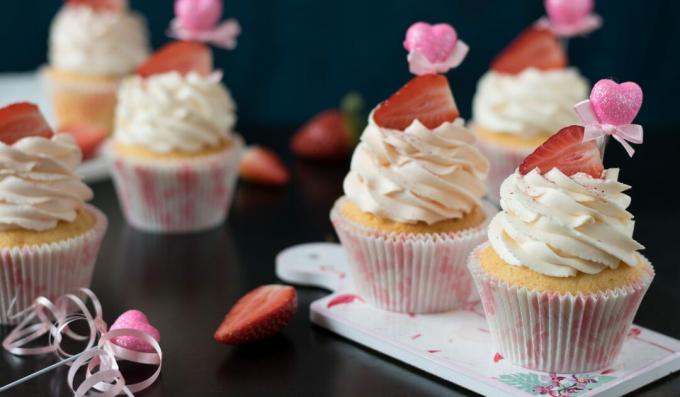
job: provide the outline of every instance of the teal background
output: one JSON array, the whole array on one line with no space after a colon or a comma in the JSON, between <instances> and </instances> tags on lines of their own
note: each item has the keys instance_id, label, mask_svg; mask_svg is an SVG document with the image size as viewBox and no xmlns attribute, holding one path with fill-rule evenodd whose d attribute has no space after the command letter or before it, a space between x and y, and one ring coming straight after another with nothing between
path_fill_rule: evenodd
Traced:
<instances>
[{"instance_id":1,"label":"teal background","mask_svg":"<svg viewBox=\"0 0 680 397\"><path fill-rule=\"evenodd\" d=\"M471 45L471 51L463 65L449 74L453 92L464 117L470 118L470 104L477 80L488 68L489 62L516 34L544 13L541 0L422 0L418 1L302 0L226 0L225 17L236 17L244 28L236 51L215 50L217 66L225 70L225 81L238 103L241 126L294 126L323 108L334 106L342 95L351 90L361 91L370 107L384 99L409 79L402 42L406 28L415 21L448 22L455 26L461 38ZM680 111L676 110L680 85L679 27L680 2L667 0L598 0L596 7L605 22L604 27L589 37L571 40L569 50L571 63L592 81L605 77L637 81L644 88L645 100L638 122L670 131L680 123ZM47 33L50 21L62 2L57 0L4 1L0 17L0 72L31 70L46 62ZM147 16L155 48L169 40L164 33L173 14L171 0L131 0L131 6Z\"/></svg>"}]
</instances>

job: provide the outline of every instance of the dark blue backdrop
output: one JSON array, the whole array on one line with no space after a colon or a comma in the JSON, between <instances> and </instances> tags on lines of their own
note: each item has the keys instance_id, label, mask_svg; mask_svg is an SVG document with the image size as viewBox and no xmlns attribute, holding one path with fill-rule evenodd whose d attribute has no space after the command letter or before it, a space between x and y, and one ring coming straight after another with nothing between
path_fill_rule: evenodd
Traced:
<instances>
[{"instance_id":1,"label":"dark blue backdrop","mask_svg":"<svg viewBox=\"0 0 680 397\"><path fill-rule=\"evenodd\" d=\"M419 20L452 23L472 49L464 64L449 74L453 90L464 117L470 117L470 104L477 80L487 69L490 61L509 40L543 13L541 0L402 0L398 1L332 0L226 0L226 16L240 19L243 29L238 48L233 53L215 49L217 65L225 70L225 81L239 104L240 126L265 125L291 125L301 122L320 109L335 105L340 97L349 90L361 91L371 106L386 97L409 78L402 42L405 30L411 23ZM650 126L666 128L680 126L680 112L676 109L680 87L679 24L680 2L668 0L598 0L597 10L605 20L604 28L585 39L572 40L569 50L571 61L592 81L605 77L637 81L642 85L646 98L639 121ZM50 20L61 4L59 0L4 1L0 19L0 72L30 70L45 62L47 33ZM146 15L152 32L153 45L157 47L168 40L163 34L172 15L172 0L133 0L131 5Z\"/></svg>"}]
</instances>

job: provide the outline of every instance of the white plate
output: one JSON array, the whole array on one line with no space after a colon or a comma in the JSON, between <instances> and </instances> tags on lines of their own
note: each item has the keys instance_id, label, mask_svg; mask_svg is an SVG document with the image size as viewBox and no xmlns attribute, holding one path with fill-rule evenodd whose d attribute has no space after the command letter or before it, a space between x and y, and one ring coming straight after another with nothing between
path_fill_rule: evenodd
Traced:
<instances>
[{"instance_id":1,"label":"white plate","mask_svg":"<svg viewBox=\"0 0 680 397\"><path fill-rule=\"evenodd\" d=\"M37 72L26 72L22 73L14 73L0 74L0 107L15 102L19 102L26 101L35 103L39 106L49 123L53 126L57 124L52 105L46 94L39 75ZM104 180L109 178L109 174L108 163L101 155L92 159L84 162L78 170L78 174L88 183Z\"/></svg>"},{"instance_id":2,"label":"white plate","mask_svg":"<svg viewBox=\"0 0 680 397\"><path fill-rule=\"evenodd\" d=\"M556 395L577 397L596 396L619 396L639 388L680 369L680 341L638 326L633 326L620 356L612 366L601 371L585 374L549 374L529 370L509 364L494 349L485 319L479 302L471 302L467 310L431 315L412 315L386 312L372 307L361 300L354 292L347 268L348 258L343 247L334 243L310 243L287 248L276 257L276 270L278 277L293 284L322 287L334 291L331 295L312 303L310 313L311 321L340 335L434 375L483 395L506 396Z\"/></svg>"}]
</instances>

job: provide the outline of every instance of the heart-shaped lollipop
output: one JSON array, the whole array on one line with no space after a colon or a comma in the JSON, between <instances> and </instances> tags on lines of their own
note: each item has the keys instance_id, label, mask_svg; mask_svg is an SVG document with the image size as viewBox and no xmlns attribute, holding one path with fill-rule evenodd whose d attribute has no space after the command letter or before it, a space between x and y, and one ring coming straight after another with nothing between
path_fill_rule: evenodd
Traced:
<instances>
[{"instance_id":1,"label":"heart-shaped lollipop","mask_svg":"<svg viewBox=\"0 0 680 397\"><path fill-rule=\"evenodd\" d=\"M223 5L221 0L176 0L174 9L177 18L184 28L193 31L203 31L211 29L216 26L223 12Z\"/></svg>"},{"instance_id":2,"label":"heart-shaped lollipop","mask_svg":"<svg viewBox=\"0 0 680 397\"><path fill-rule=\"evenodd\" d=\"M432 63L446 61L451 55L458 41L458 37L457 33L452 26L442 23L433 25L423 22L419 22L412 25L407 31L404 46L406 50L410 51L417 50L427 58Z\"/></svg>"},{"instance_id":3,"label":"heart-shaped lollipop","mask_svg":"<svg viewBox=\"0 0 680 397\"><path fill-rule=\"evenodd\" d=\"M594 112L601 124L621 125L630 124L634 119L640 110L643 98L642 90L639 85L633 82L625 82L620 84L608 79L604 79L597 82L593 88L590 95L590 101Z\"/></svg>"},{"instance_id":4,"label":"heart-shaped lollipop","mask_svg":"<svg viewBox=\"0 0 680 397\"><path fill-rule=\"evenodd\" d=\"M142 312L138 310L128 310L119 316L108 330L111 331L118 329L135 329L146 333L150 335L155 339L160 342L160 331L150 324L146 315ZM128 336L120 336L112 339L112 342L117 345L138 352L154 352L155 350L150 344L136 337Z\"/></svg>"},{"instance_id":5,"label":"heart-shaped lollipop","mask_svg":"<svg viewBox=\"0 0 680 397\"><path fill-rule=\"evenodd\" d=\"M547 13L551 20L561 24L575 24L582 20L592 13L594 6L594 0L545 0L545 6Z\"/></svg>"}]
</instances>

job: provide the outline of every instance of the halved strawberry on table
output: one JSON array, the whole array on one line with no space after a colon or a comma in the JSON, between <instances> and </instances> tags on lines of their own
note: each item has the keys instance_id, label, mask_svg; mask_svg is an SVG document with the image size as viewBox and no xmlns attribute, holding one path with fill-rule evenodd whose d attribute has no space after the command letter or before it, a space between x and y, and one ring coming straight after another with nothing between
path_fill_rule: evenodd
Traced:
<instances>
[{"instance_id":1,"label":"halved strawberry on table","mask_svg":"<svg viewBox=\"0 0 680 397\"><path fill-rule=\"evenodd\" d=\"M496 57L492 63L491 68L495 71L508 74L518 74L531 67L544 71L551 70L562 69L566 67L568 63L566 52L559 38L548 29L540 27L533 26L523 32L506 48Z\"/></svg>"},{"instance_id":2,"label":"halved strawberry on table","mask_svg":"<svg viewBox=\"0 0 680 397\"><path fill-rule=\"evenodd\" d=\"M452 122L460 115L452 94L448 81L445 76L434 74L426 74L414 78L388 99L379 105L372 115L378 125L385 128L400 130L404 130L411 125L413 121L417 119L425 126L430 129L436 128L445 122Z\"/></svg>"},{"instance_id":3,"label":"halved strawberry on table","mask_svg":"<svg viewBox=\"0 0 680 397\"><path fill-rule=\"evenodd\" d=\"M137 74L145 78L150 76L174 71L179 73L185 75L192 71L204 76L209 75L213 70L213 58L212 53L209 47L201 43L185 41L176 41L168 44L161 48L157 51L141 65L137 68Z\"/></svg>"},{"instance_id":4,"label":"halved strawberry on table","mask_svg":"<svg viewBox=\"0 0 680 397\"><path fill-rule=\"evenodd\" d=\"M87 160L95 157L97 151L108 135L106 130L97 127L81 124L79 125L68 125L60 128L59 132L68 134L73 136L81 150L83 155L83 160Z\"/></svg>"},{"instance_id":5,"label":"halved strawberry on table","mask_svg":"<svg viewBox=\"0 0 680 397\"><path fill-rule=\"evenodd\" d=\"M214 334L214 338L217 342L235 345L259 341L270 337L281 331L292 319L297 309L297 293L293 287L281 285L265 285L251 291L240 299L230 310Z\"/></svg>"},{"instance_id":6,"label":"halved strawberry on table","mask_svg":"<svg viewBox=\"0 0 680 397\"><path fill-rule=\"evenodd\" d=\"M271 150L262 146L254 145L247 148L241 158L239 172L241 179L251 183L263 185L277 186L281 186L285 185L289 182L290 176L289 172L277 154Z\"/></svg>"},{"instance_id":7,"label":"halved strawberry on table","mask_svg":"<svg viewBox=\"0 0 680 397\"><path fill-rule=\"evenodd\" d=\"M39 137L52 138L53 131L40 111L37 105L26 102L21 102L9 105L0 109L0 141L6 144L10 145L25 137Z\"/></svg>"},{"instance_id":8,"label":"halved strawberry on table","mask_svg":"<svg viewBox=\"0 0 680 397\"><path fill-rule=\"evenodd\" d=\"M127 0L68 0L67 4L71 6L83 6L88 7L94 10L94 11L101 12L105 11L110 12L117 12L126 9L128 4Z\"/></svg>"},{"instance_id":9,"label":"halved strawberry on table","mask_svg":"<svg viewBox=\"0 0 680 397\"><path fill-rule=\"evenodd\" d=\"M572 125L562 129L547 140L523 161L519 168L520 174L525 175L537 168L541 174L545 174L554 168L558 169L567 176L571 176L580 172L585 173L595 178L601 178L604 170L600 151L595 141L583 142L584 132L584 126Z\"/></svg>"}]
</instances>

